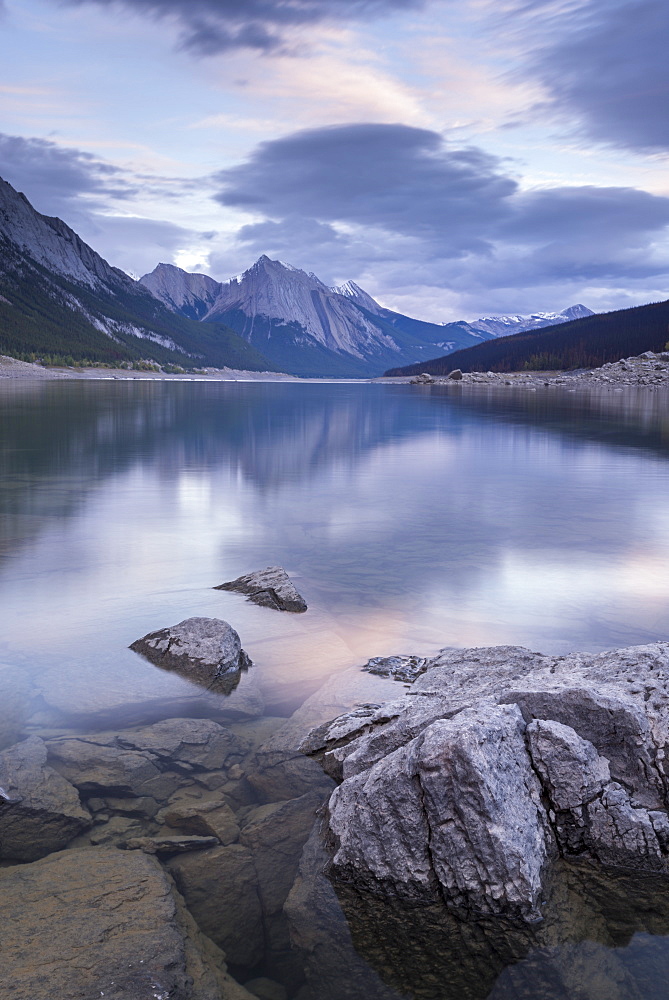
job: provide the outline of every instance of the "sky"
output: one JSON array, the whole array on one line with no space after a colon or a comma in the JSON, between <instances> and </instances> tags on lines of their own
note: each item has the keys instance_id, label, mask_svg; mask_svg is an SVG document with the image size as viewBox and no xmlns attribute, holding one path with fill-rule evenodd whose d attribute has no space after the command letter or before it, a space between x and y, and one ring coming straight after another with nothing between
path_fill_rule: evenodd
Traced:
<instances>
[{"instance_id":1,"label":"sky","mask_svg":"<svg viewBox=\"0 0 669 1000\"><path fill-rule=\"evenodd\" d=\"M385 306L437 323L507 312L559 310L578 302L601 311L669 298L669 3L658 0L0 0L0 176L25 193L38 211L62 218L111 263L138 278L162 261L224 280L250 266L262 253L315 273L329 285L353 279Z\"/></svg>"}]
</instances>

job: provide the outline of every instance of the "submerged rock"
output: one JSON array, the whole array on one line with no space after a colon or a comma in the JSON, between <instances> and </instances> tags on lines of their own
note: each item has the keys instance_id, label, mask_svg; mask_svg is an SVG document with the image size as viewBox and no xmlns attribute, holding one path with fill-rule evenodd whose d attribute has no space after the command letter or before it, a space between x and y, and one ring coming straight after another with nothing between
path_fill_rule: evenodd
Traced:
<instances>
[{"instance_id":1,"label":"submerged rock","mask_svg":"<svg viewBox=\"0 0 669 1000\"><path fill-rule=\"evenodd\" d=\"M259 571L253 572L217 586L214 589L236 592L247 595L250 602L279 610L297 613L301 613L307 611L307 604L298 592L284 569L278 566L271 566Z\"/></svg>"},{"instance_id":2,"label":"submerged rock","mask_svg":"<svg viewBox=\"0 0 669 1000\"><path fill-rule=\"evenodd\" d=\"M169 856L199 850L204 850L217 846L219 842L215 836L168 836L164 837L142 837L130 838L119 846L127 850L139 850L145 853L163 856Z\"/></svg>"},{"instance_id":3,"label":"submerged rock","mask_svg":"<svg viewBox=\"0 0 669 1000\"><path fill-rule=\"evenodd\" d=\"M520 917L529 924L539 918L551 866L558 858L583 859L646 873L669 873L669 835L667 754L669 750L669 643L657 643L599 654L576 653L566 657L549 657L516 647L441 651L403 697L382 707L365 706L313 731L302 744L304 751L320 758L326 771L342 783L329 800L329 829L333 842L332 874L335 882L388 898L430 904L439 899L455 912Z\"/></svg>"},{"instance_id":4,"label":"submerged rock","mask_svg":"<svg viewBox=\"0 0 669 1000\"><path fill-rule=\"evenodd\" d=\"M200 933L169 878L157 860L139 851L123 853L113 849L63 851L37 862L0 871L0 932L4 980L13 1000L51 1000L55 998L117 996L139 1000L168 997L172 1000L250 1000L251 995L227 974L223 953Z\"/></svg>"},{"instance_id":5,"label":"submerged rock","mask_svg":"<svg viewBox=\"0 0 669 1000\"><path fill-rule=\"evenodd\" d=\"M257 878L251 851L238 843L202 851L190 852L170 859L168 867L200 929L223 949L230 963L252 968L260 961L263 951L263 925Z\"/></svg>"},{"instance_id":6,"label":"submerged rock","mask_svg":"<svg viewBox=\"0 0 669 1000\"><path fill-rule=\"evenodd\" d=\"M40 738L32 737L0 753L0 860L33 861L61 849L92 824L92 817L81 805L76 788L47 764L47 748Z\"/></svg>"},{"instance_id":7,"label":"submerged rock","mask_svg":"<svg viewBox=\"0 0 669 1000\"><path fill-rule=\"evenodd\" d=\"M218 692L229 693L238 685L241 673L251 666L251 660L242 648L238 633L225 621L217 619L194 617L169 627L148 634L132 643L129 647L163 669L175 671L192 680Z\"/></svg>"}]
</instances>

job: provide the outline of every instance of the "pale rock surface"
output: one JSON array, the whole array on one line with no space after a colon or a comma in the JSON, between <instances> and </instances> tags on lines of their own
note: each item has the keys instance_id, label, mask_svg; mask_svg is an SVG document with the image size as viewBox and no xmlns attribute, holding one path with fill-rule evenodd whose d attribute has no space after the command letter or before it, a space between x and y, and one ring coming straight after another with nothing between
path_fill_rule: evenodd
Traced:
<instances>
[{"instance_id":1,"label":"pale rock surface","mask_svg":"<svg viewBox=\"0 0 669 1000\"><path fill-rule=\"evenodd\" d=\"M130 648L144 656L157 666L167 670L174 670L189 678L210 688L232 691L238 682L240 674L251 666L251 661L242 648L238 633L224 620L199 617L192 617L173 626L150 633L132 643Z\"/></svg>"},{"instance_id":2,"label":"pale rock surface","mask_svg":"<svg viewBox=\"0 0 669 1000\"><path fill-rule=\"evenodd\" d=\"M321 758L326 771L343 782L330 798L330 831L334 839L333 875L343 883L405 900L434 899L439 893L450 908L518 916L533 921L539 917L545 870L559 854L647 872L666 872L669 840L667 753L669 746L669 643L655 643L592 655L544 656L515 646L440 651L403 697L378 708L367 704L313 731L303 743L304 751Z\"/></svg>"},{"instance_id":3,"label":"pale rock surface","mask_svg":"<svg viewBox=\"0 0 669 1000\"><path fill-rule=\"evenodd\" d=\"M297 590L284 569L279 566L270 566L262 570L253 572L217 586L214 589L236 592L247 595L249 601L258 605L295 613L301 613L307 611L307 604Z\"/></svg>"},{"instance_id":4,"label":"pale rock surface","mask_svg":"<svg viewBox=\"0 0 669 1000\"><path fill-rule=\"evenodd\" d=\"M523 718L516 706L489 706L464 711L453 719L433 722L422 734L369 769L344 782L330 797L330 827L337 845L333 860L335 875L405 899L445 899L459 909L491 914L505 912L536 918L540 901L542 868L547 858L546 817L540 798L541 789L525 751Z\"/></svg>"},{"instance_id":5,"label":"pale rock surface","mask_svg":"<svg viewBox=\"0 0 669 1000\"><path fill-rule=\"evenodd\" d=\"M59 998L116 996L125 1000L153 1000L158 997L173 1000L251 1000L251 995L227 974L223 953L200 933L165 871L155 859L138 851L125 854L114 849L67 850L31 864L0 870L0 950L2 954L4 984L13 1000L53 1000Z\"/></svg>"},{"instance_id":6,"label":"pale rock surface","mask_svg":"<svg viewBox=\"0 0 669 1000\"><path fill-rule=\"evenodd\" d=\"M91 816L81 805L77 791L73 785L47 764L47 748L40 738L34 736L0 753L0 860L32 861L63 848L80 833L91 825Z\"/></svg>"}]
</instances>

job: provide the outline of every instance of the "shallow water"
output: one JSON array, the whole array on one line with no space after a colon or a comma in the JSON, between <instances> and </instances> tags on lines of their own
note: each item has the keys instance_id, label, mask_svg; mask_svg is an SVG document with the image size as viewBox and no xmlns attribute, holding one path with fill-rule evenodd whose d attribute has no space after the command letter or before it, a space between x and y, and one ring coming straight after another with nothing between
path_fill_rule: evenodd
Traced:
<instances>
[{"instance_id":1,"label":"shallow water","mask_svg":"<svg viewBox=\"0 0 669 1000\"><path fill-rule=\"evenodd\" d=\"M217 714L211 702L195 703L192 685L147 663L126 647L139 636L195 615L225 618L237 629L254 665L225 704L225 712L262 697L265 718L286 718L331 675L378 655L400 652L432 653L442 646L520 644L544 652L603 649L669 638L669 404L660 392L579 392L367 384L80 382L6 383L0 383L0 606L3 610L0 659L36 684L41 697L20 732L129 725L177 714ZM211 589L217 584L271 563L285 566L310 607L306 615L283 614L248 603L242 596ZM621 987L620 998L660 996L656 986ZM516 996L501 979L494 997ZM585 1000L601 994L584 985Z\"/></svg>"}]
</instances>

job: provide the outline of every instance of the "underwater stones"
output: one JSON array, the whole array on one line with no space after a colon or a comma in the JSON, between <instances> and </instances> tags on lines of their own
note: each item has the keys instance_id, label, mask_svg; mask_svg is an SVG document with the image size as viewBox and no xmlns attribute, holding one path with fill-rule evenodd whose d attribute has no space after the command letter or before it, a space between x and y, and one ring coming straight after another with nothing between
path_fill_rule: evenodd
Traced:
<instances>
[{"instance_id":1,"label":"underwater stones","mask_svg":"<svg viewBox=\"0 0 669 1000\"><path fill-rule=\"evenodd\" d=\"M114 735L118 746L150 753L160 762L177 767L185 765L187 770L215 770L224 766L227 762L234 763L241 757L242 748L238 739L229 729L209 719L176 719L165 720L139 729L124 731Z\"/></svg>"},{"instance_id":2,"label":"underwater stones","mask_svg":"<svg viewBox=\"0 0 669 1000\"><path fill-rule=\"evenodd\" d=\"M217 586L213 589L231 591L247 595L249 601L258 605L295 613L301 613L307 611L307 604L298 592L284 569L279 566L271 566L262 570L253 572Z\"/></svg>"},{"instance_id":3,"label":"underwater stones","mask_svg":"<svg viewBox=\"0 0 669 1000\"><path fill-rule=\"evenodd\" d=\"M39 737L31 737L0 753L0 855L1 860L33 861L55 851L59 851L92 823L91 815L82 807L75 787L47 764L47 748Z\"/></svg>"},{"instance_id":4,"label":"underwater stones","mask_svg":"<svg viewBox=\"0 0 669 1000\"><path fill-rule=\"evenodd\" d=\"M218 839L213 836L168 836L164 837L152 836L130 838L118 846L126 850L139 850L145 853L161 856L168 856L193 851L209 849L218 845Z\"/></svg>"},{"instance_id":5,"label":"underwater stones","mask_svg":"<svg viewBox=\"0 0 669 1000\"><path fill-rule=\"evenodd\" d=\"M251 851L238 843L176 856L168 861L168 868L174 879L200 929L222 948L231 964L252 968L262 957L263 924L256 872Z\"/></svg>"},{"instance_id":6,"label":"underwater stones","mask_svg":"<svg viewBox=\"0 0 669 1000\"><path fill-rule=\"evenodd\" d=\"M182 802L168 805L160 817L168 827L204 837L214 836L223 846L238 841L240 830L234 813L228 805L220 799L202 801Z\"/></svg>"},{"instance_id":7,"label":"underwater stones","mask_svg":"<svg viewBox=\"0 0 669 1000\"><path fill-rule=\"evenodd\" d=\"M150 633L132 643L129 647L163 669L176 671L187 678L214 690L229 694L237 686L241 672L251 667L251 661L242 648L238 633L224 620L193 616L173 626Z\"/></svg>"},{"instance_id":8,"label":"underwater stones","mask_svg":"<svg viewBox=\"0 0 669 1000\"><path fill-rule=\"evenodd\" d=\"M3 963L3 978L13 1000L51 1000L55 997L89 997L112 996L142 998L170 996L171 1000L247 1000L251 996L227 974L222 953L200 933L158 861L139 851L123 853L115 849L67 850L31 864L0 870L0 947Z\"/></svg>"}]
</instances>

